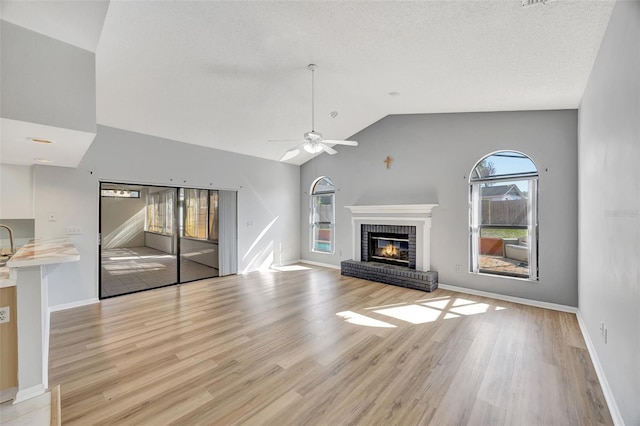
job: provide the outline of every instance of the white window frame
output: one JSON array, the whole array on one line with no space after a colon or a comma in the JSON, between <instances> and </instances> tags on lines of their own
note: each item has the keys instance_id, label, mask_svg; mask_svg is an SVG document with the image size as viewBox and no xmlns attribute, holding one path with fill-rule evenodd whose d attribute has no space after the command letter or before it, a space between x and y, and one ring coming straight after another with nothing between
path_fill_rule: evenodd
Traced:
<instances>
[{"instance_id":1,"label":"white window frame","mask_svg":"<svg viewBox=\"0 0 640 426\"><path fill-rule=\"evenodd\" d=\"M474 166L470 175L469 182L470 187L469 198L469 231L470 239L469 272L476 274L488 275L506 278L525 280L539 282L538 255L538 172L518 174L481 179L472 179L474 169L484 160L499 152L513 152L524 155L535 165L532 159L526 154L513 150L501 150L489 154L481 158ZM504 274L492 273L488 271L480 271L479 262L480 257L481 209L481 200L482 184L489 182L493 183L516 180L528 181L527 212L528 264L529 276L525 278Z\"/></svg>"},{"instance_id":2,"label":"white window frame","mask_svg":"<svg viewBox=\"0 0 640 426\"><path fill-rule=\"evenodd\" d=\"M335 250L335 186L330 178L322 176L314 180L310 188L310 204L309 227L309 241L310 243L309 250L315 253L330 254L334 254ZM331 199L331 222L317 222L314 220L316 216L316 198L329 196L330 195ZM316 247L317 243L316 238L316 227L321 225L321 224L326 226L328 223L330 229L329 250L321 250ZM334 190L318 192L316 189L317 184L324 179L328 180L331 184Z\"/></svg>"}]
</instances>

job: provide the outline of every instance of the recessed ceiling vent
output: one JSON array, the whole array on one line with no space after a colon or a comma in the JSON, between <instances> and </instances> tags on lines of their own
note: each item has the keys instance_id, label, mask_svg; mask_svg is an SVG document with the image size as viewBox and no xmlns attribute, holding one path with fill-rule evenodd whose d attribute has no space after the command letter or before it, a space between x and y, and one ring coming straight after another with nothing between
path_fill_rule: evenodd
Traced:
<instances>
[{"instance_id":1,"label":"recessed ceiling vent","mask_svg":"<svg viewBox=\"0 0 640 426\"><path fill-rule=\"evenodd\" d=\"M522 6L524 7L531 6L539 4L546 4L546 3L551 0L521 0L522 2Z\"/></svg>"}]
</instances>

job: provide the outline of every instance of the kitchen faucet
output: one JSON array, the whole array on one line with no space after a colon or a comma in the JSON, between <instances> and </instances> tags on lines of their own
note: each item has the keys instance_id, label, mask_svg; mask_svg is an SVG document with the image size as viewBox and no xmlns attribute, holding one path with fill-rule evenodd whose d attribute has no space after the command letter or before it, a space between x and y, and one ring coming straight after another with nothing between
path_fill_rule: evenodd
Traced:
<instances>
[{"instance_id":1,"label":"kitchen faucet","mask_svg":"<svg viewBox=\"0 0 640 426\"><path fill-rule=\"evenodd\" d=\"M4 228L8 231L9 235L10 245L10 252L9 256L13 255L15 252L14 236L13 233L12 229L8 226L1 224L0 223L0 227Z\"/></svg>"}]
</instances>

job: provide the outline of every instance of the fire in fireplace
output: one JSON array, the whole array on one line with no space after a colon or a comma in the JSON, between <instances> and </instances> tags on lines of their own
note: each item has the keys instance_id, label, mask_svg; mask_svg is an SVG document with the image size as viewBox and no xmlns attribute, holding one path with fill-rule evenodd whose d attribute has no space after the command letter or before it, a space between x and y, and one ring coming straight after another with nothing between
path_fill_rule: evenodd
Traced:
<instances>
[{"instance_id":1,"label":"fire in fireplace","mask_svg":"<svg viewBox=\"0 0 640 426\"><path fill-rule=\"evenodd\" d=\"M378 233L369 233L369 259L381 262L405 266L409 265L409 238L408 234Z\"/></svg>"}]
</instances>

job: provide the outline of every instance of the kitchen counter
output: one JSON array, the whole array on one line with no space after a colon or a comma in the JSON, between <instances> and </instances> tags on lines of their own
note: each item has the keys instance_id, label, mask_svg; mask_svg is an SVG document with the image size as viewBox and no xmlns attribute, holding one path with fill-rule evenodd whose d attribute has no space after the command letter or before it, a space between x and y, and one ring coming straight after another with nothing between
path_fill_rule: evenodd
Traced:
<instances>
[{"instance_id":1,"label":"kitchen counter","mask_svg":"<svg viewBox=\"0 0 640 426\"><path fill-rule=\"evenodd\" d=\"M18 391L14 399L14 404L37 396L45 392L48 384L49 313L48 290L48 276L60 267L56 265L80 261L80 254L71 241L65 238L59 239L37 239L31 240L16 252L6 264L10 272L9 280L14 279L16 284L17 307L18 351Z\"/></svg>"},{"instance_id":2,"label":"kitchen counter","mask_svg":"<svg viewBox=\"0 0 640 426\"><path fill-rule=\"evenodd\" d=\"M79 253L72 242L64 237L59 239L35 239L31 240L16 252L6 265L11 268L16 268L32 266L38 266L79 261L80 257Z\"/></svg>"}]
</instances>

